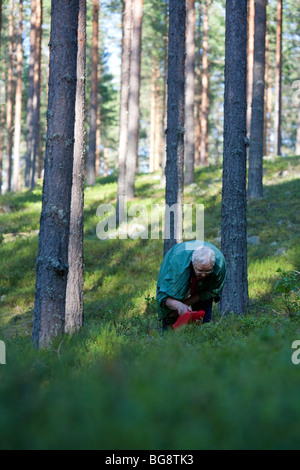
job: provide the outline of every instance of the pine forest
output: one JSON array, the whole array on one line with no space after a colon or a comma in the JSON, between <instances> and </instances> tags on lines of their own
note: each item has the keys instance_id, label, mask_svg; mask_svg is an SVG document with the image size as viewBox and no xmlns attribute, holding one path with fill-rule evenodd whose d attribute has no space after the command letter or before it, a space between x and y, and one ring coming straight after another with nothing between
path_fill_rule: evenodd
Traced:
<instances>
[{"instance_id":1,"label":"pine forest","mask_svg":"<svg viewBox=\"0 0 300 470\"><path fill-rule=\"evenodd\" d=\"M300 2L293 0L0 0L0 450L103 450L99 460L105 464L201 464L199 450L299 450L300 288Z\"/></svg>"}]
</instances>

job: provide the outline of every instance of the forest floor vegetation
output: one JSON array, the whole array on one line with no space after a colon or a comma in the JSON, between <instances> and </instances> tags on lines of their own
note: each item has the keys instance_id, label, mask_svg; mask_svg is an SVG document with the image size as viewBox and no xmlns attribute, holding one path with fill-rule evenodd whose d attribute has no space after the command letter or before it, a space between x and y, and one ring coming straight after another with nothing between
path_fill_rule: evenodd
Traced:
<instances>
[{"instance_id":1,"label":"forest floor vegetation","mask_svg":"<svg viewBox=\"0 0 300 470\"><path fill-rule=\"evenodd\" d=\"M77 334L55 340L50 350L34 350L31 339L34 303L35 275L42 188L0 196L0 339L6 346L6 365L0 365L0 449L98 449L113 450L278 449L300 449L300 405L299 401L300 369L295 341L300 340L300 222L299 205L300 157L270 158L264 160L264 195L262 199L248 202L248 274L250 303L247 315L240 317L229 313L224 315L214 306L212 323L200 326L191 325L176 332L162 333L155 300L155 289L163 251L163 239L118 239L98 240L96 229L99 219L96 213L99 204L116 204L117 177L98 178L96 186L85 189L85 224L84 247L85 271L85 325ZM219 165L195 170L195 184L185 187L185 203L205 204L205 240L220 247L222 169ZM157 174L139 174L136 181L136 200L129 202L150 205L164 203L164 189Z\"/></svg>"}]
</instances>

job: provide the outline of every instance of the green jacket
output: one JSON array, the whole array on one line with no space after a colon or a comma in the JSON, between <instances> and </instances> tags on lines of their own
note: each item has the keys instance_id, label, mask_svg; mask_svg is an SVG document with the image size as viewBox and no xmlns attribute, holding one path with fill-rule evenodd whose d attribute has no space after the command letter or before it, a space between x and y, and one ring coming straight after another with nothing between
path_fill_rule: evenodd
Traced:
<instances>
[{"instance_id":1,"label":"green jacket","mask_svg":"<svg viewBox=\"0 0 300 470\"><path fill-rule=\"evenodd\" d=\"M204 301L214 298L219 299L226 279L226 266L223 254L213 245L207 242L193 240L175 245L169 250L165 256L161 266L158 278L156 295L160 308L160 316L164 317L172 311L165 306L166 298L170 297L180 301L184 300L191 285L192 264L191 261L193 251L198 247L203 244L213 249L215 253L215 265L211 274L198 282L196 289L196 293L200 295L200 300Z\"/></svg>"}]
</instances>

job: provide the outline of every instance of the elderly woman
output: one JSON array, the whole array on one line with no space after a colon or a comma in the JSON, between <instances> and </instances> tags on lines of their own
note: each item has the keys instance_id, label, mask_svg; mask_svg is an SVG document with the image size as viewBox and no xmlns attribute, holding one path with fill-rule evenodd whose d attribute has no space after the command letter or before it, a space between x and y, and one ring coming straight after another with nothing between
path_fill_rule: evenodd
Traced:
<instances>
[{"instance_id":1,"label":"elderly woman","mask_svg":"<svg viewBox=\"0 0 300 470\"><path fill-rule=\"evenodd\" d=\"M203 321L205 323L211 321L212 305L213 301L218 302L225 282L226 274L226 268L224 256L215 246L207 242L199 241L189 241L175 245L165 256L161 266L157 283L157 297L160 307L160 315L163 322L163 328L174 324L180 316L191 310L195 311L202 310L206 312Z\"/></svg>"}]
</instances>

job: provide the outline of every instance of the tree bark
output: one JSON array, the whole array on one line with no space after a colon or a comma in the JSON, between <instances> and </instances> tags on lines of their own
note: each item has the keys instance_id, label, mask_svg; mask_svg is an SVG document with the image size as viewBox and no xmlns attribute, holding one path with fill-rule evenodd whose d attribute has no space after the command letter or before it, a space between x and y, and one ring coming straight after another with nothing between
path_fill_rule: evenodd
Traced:
<instances>
[{"instance_id":1,"label":"tree bark","mask_svg":"<svg viewBox=\"0 0 300 470\"><path fill-rule=\"evenodd\" d=\"M156 63L154 54L152 58L151 79L151 84L150 107L150 142L149 169L150 173L155 171L155 132L156 128L155 123L155 108L156 104L155 100L156 88L155 84L156 80Z\"/></svg>"},{"instance_id":2,"label":"tree bark","mask_svg":"<svg viewBox=\"0 0 300 470\"><path fill-rule=\"evenodd\" d=\"M202 31L202 1L199 1L199 22L197 30L197 54L195 58L196 60L196 77L195 75L196 83L196 94L195 98L196 108L196 114L195 137L195 165L200 167L201 137L201 104L202 84L201 67L202 57L201 53Z\"/></svg>"},{"instance_id":3,"label":"tree bark","mask_svg":"<svg viewBox=\"0 0 300 470\"><path fill-rule=\"evenodd\" d=\"M160 74L160 70L159 65L156 69L155 98L155 144L154 151L155 171L159 170L161 162L161 157L162 137L161 133L162 129L161 124L161 101Z\"/></svg>"},{"instance_id":4,"label":"tree bark","mask_svg":"<svg viewBox=\"0 0 300 470\"><path fill-rule=\"evenodd\" d=\"M9 24L8 28L9 38L9 44L8 51L9 49L8 69L7 100L6 117L7 139L7 153L6 176L6 191L11 191L12 165L12 153L13 131L13 119L14 97L14 77L13 73L14 61L13 57L14 51L14 31L13 12L14 4L13 0L10 0L9 5Z\"/></svg>"},{"instance_id":5,"label":"tree bark","mask_svg":"<svg viewBox=\"0 0 300 470\"><path fill-rule=\"evenodd\" d=\"M92 60L91 85L90 112L90 121L89 144L86 173L86 179L87 185L94 185L96 180L95 164L96 154L96 138L97 118L98 96L98 41L99 19L99 0L93 0L93 21L92 44L92 54L91 52Z\"/></svg>"},{"instance_id":6,"label":"tree bark","mask_svg":"<svg viewBox=\"0 0 300 470\"><path fill-rule=\"evenodd\" d=\"M209 77L208 54L208 0L204 0L203 19L203 45L202 68L202 85L201 108L201 128L200 151L200 161L203 166L208 166L208 125L209 103Z\"/></svg>"},{"instance_id":7,"label":"tree bark","mask_svg":"<svg viewBox=\"0 0 300 470\"><path fill-rule=\"evenodd\" d=\"M252 100L253 84L253 77L254 55L254 31L255 25L254 27L255 15L255 0L248 0L248 32L247 55L247 134L250 135L251 125Z\"/></svg>"},{"instance_id":8,"label":"tree bark","mask_svg":"<svg viewBox=\"0 0 300 470\"><path fill-rule=\"evenodd\" d=\"M151 88L150 111L150 148L149 171L154 172L159 170L161 161L161 133L162 129L161 122L161 108L160 97L161 93L160 86L160 74L159 65L157 65L154 55L152 60L151 83Z\"/></svg>"},{"instance_id":9,"label":"tree bark","mask_svg":"<svg viewBox=\"0 0 300 470\"><path fill-rule=\"evenodd\" d=\"M264 102L265 80L265 49L266 27L266 0L255 0L255 28L254 51L253 85L252 100L251 127L250 139L249 160L248 187L248 197L252 199L262 198L263 194L263 153L264 131Z\"/></svg>"},{"instance_id":10,"label":"tree bark","mask_svg":"<svg viewBox=\"0 0 300 470\"><path fill-rule=\"evenodd\" d=\"M44 174L44 179L38 253L33 334L33 341L37 347L48 347L54 338L64 333L65 325L65 308L68 265L68 255L73 164L75 109L77 48L77 39L79 0L52 0L49 71L49 77L47 123L47 135Z\"/></svg>"},{"instance_id":11,"label":"tree bark","mask_svg":"<svg viewBox=\"0 0 300 470\"><path fill-rule=\"evenodd\" d=\"M37 0L31 0L31 13L30 20L31 24L30 33L30 51L29 60L28 83L27 113L26 114L26 141L27 149L26 156L25 179L25 186L30 187L31 182L33 155L33 110L34 88L34 76L35 56L37 37L36 31L37 15L36 9L37 5Z\"/></svg>"},{"instance_id":12,"label":"tree bark","mask_svg":"<svg viewBox=\"0 0 300 470\"><path fill-rule=\"evenodd\" d=\"M2 37L2 0L0 0L0 49L1 51Z\"/></svg>"},{"instance_id":13,"label":"tree bark","mask_svg":"<svg viewBox=\"0 0 300 470\"><path fill-rule=\"evenodd\" d=\"M296 150L295 148L296 155L300 155L300 103L299 101L298 108L298 112L297 129L297 135L296 146Z\"/></svg>"},{"instance_id":14,"label":"tree bark","mask_svg":"<svg viewBox=\"0 0 300 470\"><path fill-rule=\"evenodd\" d=\"M86 0L79 0L78 37L77 70L76 106L75 111L75 128L74 132L75 138L74 151L73 178L71 204L70 229L68 263L69 263L68 278L66 294L66 310L65 333L73 333L79 329L83 325L84 319L84 307L83 296L84 274L83 238L84 216L84 180L86 148L85 127L85 94L86 72Z\"/></svg>"},{"instance_id":15,"label":"tree bark","mask_svg":"<svg viewBox=\"0 0 300 470\"><path fill-rule=\"evenodd\" d=\"M268 147L269 136L268 135L268 125L267 125L269 117L268 116L268 99L269 77L269 49L270 45L269 42L268 23L266 18L266 29L265 50L265 74L264 81L265 79L264 94L264 120L263 143L263 156L268 155L267 151ZM267 17L267 11L266 13L266 17Z\"/></svg>"},{"instance_id":16,"label":"tree bark","mask_svg":"<svg viewBox=\"0 0 300 470\"><path fill-rule=\"evenodd\" d=\"M195 91L195 0L187 0L186 7L186 16L187 20L186 29L186 82L185 101L185 127L186 131L185 136L185 170L184 181L186 184L190 184L194 182L195 143L195 124L194 113Z\"/></svg>"},{"instance_id":17,"label":"tree bark","mask_svg":"<svg viewBox=\"0 0 300 470\"><path fill-rule=\"evenodd\" d=\"M227 0L226 5L225 73L224 127L223 183L222 206L222 228L221 248L227 264L227 278L222 297L222 310L242 314L247 311L248 299L247 262L246 191L246 120L247 100L246 93L247 71L247 0Z\"/></svg>"},{"instance_id":18,"label":"tree bark","mask_svg":"<svg viewBox=\"0 0 300 470\"><path fill-rule=\"evenodd\" d=\"M34 55L33 82L33 113L32 136L33 141L32 146L31 182L31 188L33 189L37 184L40 171L39 170L41 165L40 146L40 105L41 83L41 52L42 30L42 0L36 0L36 20L35 27L36 35Z\"/></svg>"},{"instance_id":19,"label":"tree bark","mask_svg":"<svg viewBox=\"0 0 300 470\"><path fill-rule=\"evenodd\" d=\"M275 84L275 99L274 122L274 155L281 155L281 113L282 91L282 0L277 0L277 17L276 40L276 61Z\"/></svg>"},{"instance_id":20,"label":"tree bark","mask_svg":"<svg viewBox=\"0 0 300 470\"><path fill-rule=\"evenodd\" d=\"M126 194L129 199L133 198L135 195L135 178L138 155L139 129L140 115L139 103L140 93L140 80L141 58L141 41L142 29L143 7L143 0L133 0L133 4L132 17L133 25L131 45L130 76L129 87L128 110L128 138L126 164Z\"/></svg>"},{"instance_id":21,"label":"tree bark","mask_svg":"<svg viewBox=\"0 0 300 470\"><path fill-rule=\"evenodd\" d=\"M99 85L97 90L98 94L97 101L98 104L97 109L97 114L96 135L96 142L95 161L95 166L96 176L99 176L101 164L100 152L101 138L101 97L99 93ZM101 64L99 60L98 65L98 83L101 83Z\"/></svg>"},{"instance_id":22,"label":"tree bark","mask_svg":"<svg viewBox=\"0 0 300 470\"><path fill-rule=\"evenodd\" d=\"M3 164L4 142L4 138L5 116L5 99L1 100L4 96L0 96L0 194L1 196L2 192L2 181L3 183L2 176ZM1 79L4 85L5 81L5 61L3 55L2 58L2 72ZM2 55L2 49L0 45L0 55ZM2 93L5 93L5 87L3 91L2 89ZM1 95L1 89L0 91L0 95Z\"/></svg>"},{"instance_id":23,"label":"tree bark","mask_svg":"<svg viewBox=\"0 0 300 470\"><path fill-rule=\"evenodd\" d=\"M122 41L122 55L121 78L120 114L119 148L118 167L119 167L118 176L117 208L116 210L117 222L119 225L124 219L124 212L125 208L123 204L126 194L126 162L128 133L128 108L129 86L130 62L131 39L132 19L132 0L124 0L123 21L122 30L123 28Z\"/></svg>"},{"instance_id":24,"label":"tree bark","mask_svg":"<svg viewBox=\"0 0 300 470\"><path fill-rule=\"evenodd\" d=\"M20 156L21 134L21 125L22 103L22 77L23 55L22 33L23 9L23 0L19 0L19 20L18 31L17 54L17 72L16 87L15 110L15 121L14 144L14 159L13 166L12 185L12 189L15 193L20 190Z\"/></svg>"},{"instance_id":25,"label":"tree bark","mask_svg":"<svg viewBox=\"0 0 300 470\"><path fill-rule=\"evenodd\" d=\"M182 242L183 206L183 176L184 154L184 136L185 98L185 40L186 18L186 10L185 1L177 0L170 0L169 9L169 41L168 64L168 94L167 117L167 150L166 173L166 207L165 228L164 255L177 243ZM170 219L167 212L173 208L175 211L170 213Z\"/></svg>"},{"instance_id":26,"label":"tree bark","mask_svg":"<svg viewBox=\"0 0 300 470\"><path fill-rule=\"evenodd\" d=\"M271 144L272 124L272 120L273 98L273 86L272 71L271 64L269 58L269 46L266 52L266 97L266 127L265 141L266 149L265 154L270 156L271 152ZM266 38L267 40L269 36L267 32ZM268 46L269 44L269 39L268 41Z\"/></svg>"},{"instance_id":27,"label":"tree bark","mask_svg":"<svg viewBox=\"0 0 300 470\"><path fill-rule=\"evenodd\" d=\"M163 93L162 102L162 111L161 124L162 128L161 133L162 137L161 154L161 184L165 185L165 176L166 154L166 136L165 131L166 127L167 93L167 73L168 51L168 3L166 0L165 4L164 19L164 35L163 58L163 88L162 95Z\"/></svg>"}]
</instances>

